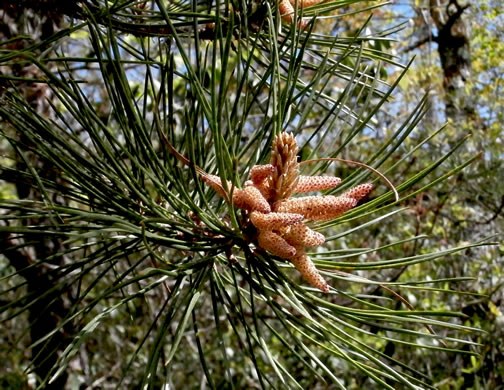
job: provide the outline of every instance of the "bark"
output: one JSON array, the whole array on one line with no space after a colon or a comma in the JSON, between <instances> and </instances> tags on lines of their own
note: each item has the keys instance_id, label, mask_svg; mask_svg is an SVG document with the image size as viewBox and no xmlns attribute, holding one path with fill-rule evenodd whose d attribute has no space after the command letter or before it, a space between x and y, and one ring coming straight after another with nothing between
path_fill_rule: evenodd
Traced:
<instances>
[{"instance_id":1,"label":"bark","mask_svg":"<svg viewBox=\"0 0 504 390\"><path fill-rule=\"evenodd\" d=\"M462 6L458 0L430 0L430 12L432 19L438 30L437 35L433 39L438 45L438 50L442 67L444 74L444 79L443 84L445 92L446 116L455 122L458 123L475 114L474 102L470 95L466 93L466 82L471 78L471 61L470 32L468 24L464 20L463 15L468 6Z\"/></svg>"},{"instance_id":2,"label":"bark","mask_svg":"<svg viewBox=\"0 0 504 390\"><path fill-rule=\"evenodd\" d=\"M15 239L9 234L1 234L0 241L2 252L16 270L26 281L28 300L37 300L29 309L29 322L31 341L35 342L50 333L68 313L64 288L58 288L58 277L52 269L56 266L63 264L65 260L63 256L54 256L51 261L35 265L38 262L61 251L64 247L58 238L41 238L41 236L24 236L25 242L33 242L31 246L18 247L23 243L23 239ZM9 49L19 50L34 42L41 41L58 31L64 25L64 14L70 12L77 2L56 0L29 1L25 0L13 1L0 0L0 41L5 41L21 35L29 35L31 39L23 39L13 40L5 46ZM65 334L61 330L45 341L33 347L31 351L31 364L37 377L42 380L48 376L55 365L59 354L64 347ZM49 115L50 88L45 84L18 82L15 87L24 95L27 102L42 115ZM41 178L57 179L59 174L52 164L33 155L27 154L28 159ZM17 65L0 68L0 72L19 77L40 78L40 71L32 65ZM15 181L19 199L34 200L41 200L41 195L33 184L25 181ZM65 372L44 389L55 390L64 389L68 376ZM33 225L50 222L38 220L25 220L25 224ZM20 158L16 165L18 170L27 170L26 165ZM0 85L0 94L10 85ZM56 203L60 200L56 198L52 200Z\"/></svg>"},{"instance_id":3,"label":"bark","mask_svg":"<svg viewBox=\"0 0 504 390\"><path fill-rule=\"evenodd\" d=\"M5 234L0 237L0 244L4 248L3 253L10 263L27 282L27 295L38 299L35 305L29 311L30 334L32 342L39 340L57 327L59 322L68 312L62 297L63 291L56 289L47 295L47 289L55 286L55 281L48 269L33 266L38 259L47 256L47 253L40 253L39 251L54 253L54 245L61 245L57 240L42 240L28 248L15 249L17 242L9 234ZM31 351L32 358L31 363L37 376L42 379L47 377L57 360L58 356L57 352L62 349L65 336L63 332L57 332L45 342L34 346ZM52 383L43 388L50 390L64 389L68 376L65 372ZM62 262L61 258L53 259L53 264L58 264Z\"/></svg>"}]
</instances>

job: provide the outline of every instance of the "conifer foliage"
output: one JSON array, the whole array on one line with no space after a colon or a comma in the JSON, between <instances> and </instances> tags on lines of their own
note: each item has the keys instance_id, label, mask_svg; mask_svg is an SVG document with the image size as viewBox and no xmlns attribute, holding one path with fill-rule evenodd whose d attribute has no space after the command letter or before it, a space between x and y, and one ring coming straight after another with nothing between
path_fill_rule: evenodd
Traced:
<instances>
[{"instance_id":1,"label":"conifer foliage","mask_svg":"<svg viewBox=\"0 0 504 390\"><path fill-rule=\"evenodd\" d=\"M464 168L471 160L445 172L443 164L463 141L455 144L444 156L410 177L400 177L401 167L422 150L423 139L406 153L400 147L424 114L426 99L421 100L410 116L365 163L394 179L400 200L359 164L347 169L323 159L339 158L348 148L359 148L357 137L371 130L374 116L386 104L400 78L388 83L378 70L382 61L397 65L390 54L371 47L370 42L386 41L387 32L363 36L364 25L354 35L315 33L320 15L339 11L357 0L330 1L303 9L302 16L311 21L300 29L296 17L284 19L275 1L167 1L95 0L79 2L73 9L66 28L37 43L22 35L0 45L0 69L31 66L34 77L5 76L0 103L2 147L5 151L0 174L9 194L0 198L1 277L4 282L0 310L3 329L12 329L12 350L18 351L19 366L35 377L38 388L51 388L61 377L87 386L104 382L116 388L317 388L328 386L343 389L355 388L357 377L366 388L432 389L428 376L385 352L384 343L416 350L476 355L479 347L465 335L476 330L463 325L460 313L414 306L402 296L411 289L428 292L433 286L451 294L456 292L436 284L460 280L403 280L388 282L383 271L446 258L483 243L411 255L389 256L388 248L414 242L422 237L385 235L383 246L347 245L364 230L404 213L403 202ZM28 330L39 327L33 310L55 310L52 301L64 306L54 325L27 339ZM23 95L23 88L34 83L44 87L47 112L39 112ZM53 243L49 251L33 253L34 244L45 240ZM21 196L10 183L22 184L33 196ZM32 274L43 275L44 284L30 285ZM323 195L296 195L314 191L325 191ZM14 43L18 40L27 40L22 50Z\"/></svg>"}]
</instances>

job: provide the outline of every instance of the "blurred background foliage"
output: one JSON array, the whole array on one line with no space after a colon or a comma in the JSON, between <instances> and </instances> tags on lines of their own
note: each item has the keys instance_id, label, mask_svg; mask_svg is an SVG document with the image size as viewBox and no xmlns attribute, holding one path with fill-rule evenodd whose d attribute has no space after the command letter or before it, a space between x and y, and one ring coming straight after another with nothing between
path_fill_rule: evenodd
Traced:
<instances>
[{"instance_id":1,"label":"blurred background foliage","mask_svg":"<svg viewBox=\"0 0 504 390\"><path fill-rule=\"evenodd\" d=\"M503 224L504 186L502 159L504 12L500 1L426 0L393 2L331 1L303 10L303 17L317 17L306 33L280 21L275 2L222 1L212 2L23 0L18 2L0 1L0 62L1 150L0 193L1 205L0 388L4 389L206 388L247 388L364 389L380 388L499 389L504 381L503 245L472 246L485 240L500 241ZM296 133L302 160L333 155L378 166L399 188L402 200L395 206L390 193L380 184L369 203L335 222L318 226L331 240L314 257L335 290L329 297L314 292L280 259L253 253L238 226L246 216L236 213L199 181L194 165L185 167L171 154L168 143L202 169L242 185L251 166L268 160L271 137L284 129ZM341 176L344 188L372 178L364 171L341 164L316 164L307 171ZM323 315L344 326L352 341L331 339L340 333L323 325ZM381 285L388 283L420 312L418 318L404 313L409 308ZM396 267L365 268L368 263L397 260ZM399 314L371 313L370 303ZM456 312L466 316L441 318L428 315ZM438 336L430 338L426 328L430 323ZM370 358L366 344L381 363ZM405 383L389 369L404 375Z\"/></svg>"}]
</instances>

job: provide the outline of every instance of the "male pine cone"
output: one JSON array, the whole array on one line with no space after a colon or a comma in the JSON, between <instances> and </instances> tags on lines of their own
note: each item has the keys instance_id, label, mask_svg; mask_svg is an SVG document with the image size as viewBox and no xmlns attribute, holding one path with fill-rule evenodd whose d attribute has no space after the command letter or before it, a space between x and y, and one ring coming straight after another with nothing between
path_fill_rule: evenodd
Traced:
<instances>
[{"instance_id":1,"label":"male pine cone","mask_svg":"<svg viewBox=\"0 0 504 390\"><path fill-rule=\"evenodd\" d=\"M314 196L291 198L293 194L324 190L334 188L342 182L338 177L314 176L299 176L298 149L295 138L287 133L282 133L273 140L270 164L254 166L250 172L250 179L244 189L234 188L231 201L235 207L245 210L252 224L257 230L257 240L258 246L281 258L289 259L307 282L325 293L329 293L329 286L320 274L312 261L305 252L306 247L322 245L326 239L322 234L312 230L304 224L303 220L328 220L339 216L356 205L358 201L366 197L373 188L372 184L363 184L353 188L340 196ZM221 196L228 199L219 177L207 174L201 178ZM231 184L227 183L230 189Z\"/></svg>"}]
</instances>

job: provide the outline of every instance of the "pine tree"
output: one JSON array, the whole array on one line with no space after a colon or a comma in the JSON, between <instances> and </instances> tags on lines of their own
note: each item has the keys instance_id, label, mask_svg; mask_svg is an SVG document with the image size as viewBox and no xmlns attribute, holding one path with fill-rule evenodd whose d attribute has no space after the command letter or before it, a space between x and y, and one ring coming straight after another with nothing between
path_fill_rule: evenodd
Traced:
<instances>
[{"instance_id":1,"label":"pine tree","mask_svg":"<svg viewBox=\"0 0 504 390\"><path fill-rule=\"evenodd\" d=\"M432 285L460 280L456 277L444 280L387 282L369 271L407 267L445 257L486 243L482 242L444 250L393 258L387 257L387 248L415 241L421 237L392 240L379 247L345 247L345 238L404 211L400 204L462 170L472 159L447 172L441 167L463 141L459 141L444 156L411 177L402 177L393 190L361 164L335 161L347 148L358 148L357 137L372 130L374 114L383 108L404 73L390 86L367 69L379 69L382 62L395 63L391 54L370 48L369 42L389 39L386 32L368 36L363 25L353 37L316 34L317 16L360 1L344 0L297 9L285 24L275 2L190 2L94 0L72 9L72 24L40 42L30 43L21 49L2 44L0 66L12 67L29 64L37 70L37 77L10 77L1 99L2 135L24 167L3 161L1 178L27 186L38 196L28 200L15 195L1 199L3 253L6 263L2 276L7 282L1 309L8 327L39 304L50 310L46 297L65 303L65 314L51 330L27 343L22 335L38 322L26 321L13 348L32 350L30 370L36 374L39 388L49 388L79 364L86 381L108 381L119 388L161 388L165 385L198 389L202 380L208 388L313 388L326 382L342 389L355 387L348 372L359 372L379 388L432 388L427 375L392 357L383 347L384 342L400 347L477 355L477 347L464 334L476 330L461 324L461 313L413 307L396 289L430 289ZM323 199L349 199L351 204L326 222L301 212L308 225L280 225L279 233L259 227L270 212L297 214L292 207L312 207L312 201L274 205L296 191L297 185L312 186L305 178L323 176L341 176L335 188L325 188ZM426 111L424 98L404 124L365 164L394 178L427 140L421 140L410 152L402 155L399 148ZM270 159L272 144L286 133L299 147L289 158L301 175L265 174L270 187L261 188L258 166L281 166ZM19 82L43 84L50 93L48 113L39 113L20 91ZM269 243L275 240L269 231L297 246L297 256L279 256ZM22 280L30 271L44 275L48 283L33 291ZM33 256L34 242L55 239L54 251ZM327 243L310 253L309 243L318 242L323 231ZM40 171L34 161L50 161L52 169ZM257 207L248 207L256 196L267 200ZM306 231L315 240L299 243ZM49 368L37 369L48 359L55 361ZM272 198L260 191L279 190ZM305 282L316 273L315 287ZM24 255L23 268L16 263ZM369 295L377 287L383 292Z\"/></svg>"}]
</instances>

